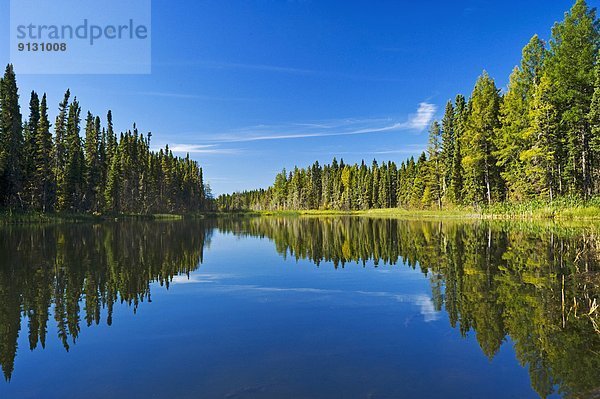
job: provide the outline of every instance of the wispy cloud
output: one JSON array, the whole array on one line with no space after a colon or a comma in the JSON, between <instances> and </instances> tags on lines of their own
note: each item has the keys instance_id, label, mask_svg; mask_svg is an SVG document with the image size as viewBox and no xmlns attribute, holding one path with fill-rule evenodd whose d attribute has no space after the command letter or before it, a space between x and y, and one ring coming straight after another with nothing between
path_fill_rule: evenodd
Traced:
<instances>
[{"instance_id":1,"label":"wispy cloud","mask_svg":"<svg viewBox=\"0 0 600 399\"><path fill-rule=\"evenodd\" d=\"M418 107L416 113L409 115L406 121L392 123L391 119L357 120L348 119L325 123L292 123L287 125L275 126L261 125L244 129L233 134L224 134L206 138L208 142L219 143L252 142L256 141L297 139L310 138L344 136L359 135L397 131L422 131L427 127L433 118L437 109L433 103L421 102Z\"/></svg>"},{"instance_id":2,"label":"wispy cloud","mask_svg":"<svg viewBox=\"0 0 600 399\"><path fill-rule=\"evenodd\" d=\"M437 108L434 104L429 103L425 102L421 102L415 115L411 115L409 119L404 127L409 129L422 130L428 127L435 115Z\"/></svg>"},{"instance_id":3,"label":"wispy cloud","mask_svg":"<svg viewBox=\"0 0 600 399\"><path fill-rule=\"evenodd\" d=\"M257 100L253 98L239 97L214 96L202 94L179 92L146 91L137 91L131 92L124 93L133 96L138 96L161 97L165 98L186 99L193 99L205 101L252 101Z\"/></svg>"},{"instance_id":4,"label":"wispy cloud","mask_svg":"<svg viewBox=\"0 0 600 399\"><path fill-rule=\"evenodd\" d=\"M174 153L179 154L183 154L187 153L192 154L238 154L244 151L242 149L226 148L221 148L214 144L193 144L179 143L169 144L169 149ZM153 148L154 151L158 151L165 146L161 146L159 147Z\"/></svg>"},{"instance_id":5,"label":"wispy cloud","mask_svg":"<svg viewBox=\"0 0 600 399\"><path fill-rule=\"evenodd\" d=\"M243 63L219 61L173 61L160 65L179 66L193 66L219 70L244 70L269 73L291 74L292 75L347 79L354 80L362 80L378 82L406 82L405 78L375 76L365 75L335 71L330 71L314 69L302 68L291 66L274 65L266 64Z\"/></svg>"},{"instance_id":6,"label":"wispy cloud","mask_svg":"<svg viewBox=\"0 0 600 399\"><path fill-rule=\"evenodd\" d=\"M358 151L344 151L342 150L338 151L334 149L326 151L316 151L311 153L330 155L395 155L393 154L402 155L406 155L417 154L423 152L426 148L421 144L408 144L403 146L403 148L397 149L387 149L383 150L375 149L365 149Z\"/></svg>"}]
</instances>

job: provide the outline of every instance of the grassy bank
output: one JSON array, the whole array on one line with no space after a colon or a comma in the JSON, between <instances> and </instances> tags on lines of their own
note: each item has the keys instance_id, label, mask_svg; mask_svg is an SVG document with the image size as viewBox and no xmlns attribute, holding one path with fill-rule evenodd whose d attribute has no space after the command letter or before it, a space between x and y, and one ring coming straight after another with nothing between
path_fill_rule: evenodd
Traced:
<instances>
[{"instance_id":1,"label":"grassy bank","mask_svg":"<svg viewBox=\"0 0 600 399\"><path fill-rule=\"evenodd\" d=\"M511 204L505 203L483 208L465 207L455 207L444 209L409 209L393 208L356 211L317 210L281 211L269 211L257 212L262 215L278 215L283 216L290 215L323 216L349 215L409 219L487 219L510 220L578 220L600 221L600 200L584 202L576 200L562 199L552 203L540 202L531 202L520 204Z\"/></svg>"},{"instance_id":2,"label":"grassy bank","mask_svg":"<svg viewBox=\"0 0 600 399\"><path fill-rule=\"evenodd\" d=\"M531 201L526 203L516 204L504 203L482 208L466 207L455 207L440 209L409 209L393 208L358 211L326 210L242 211L220 212L204 212L183 215L179 214L149 214L145 215L135 214L101 215L58 213L6 212L0 213L0 224L55 223L97 222L108 221L139 220L180 220L186 218L226 217L281 216L336 216L349 215L371 217L407 219L480 219L515 220L600 221L600 199L596 198L589 201L583 201L576 199L562 198L551 203L539 201Z\"/></svg>"},{"instance_id":3,"label":"grassy bank","mask_svg":"<svg viewBox=\"0 0 600 399\"><path fill-rule=\"evenodd\" d=\"M183 218L183 215L167 214L150 214L146 215L130 214L107 215L91 214L67 213L52 213L30 212L4 212L0 214L0 225L5 224L25 224L48 223L94 223L108 221L131 220L179 220Z\"/></svg>"},{"instance_id":4,"label":"grassy bank","mask_svg":"<svg viewBox=\"0 0 600 399\"><path fill-rule=\"evenodd\" d=\"M221 212L213 211L201 212L190 214L105 214L59 213L23 212L13 212L5 211L0 213L0 225L17 224L58 223L97 223L109 221L129 221L133 220L144 221L168 221L188 219L216 218L223 217L254 217L263 215L266 213L253 211L243 211ZM297 215L297 212L283 212L280 214L292 214Z\"/></svg>"}]
</instances>

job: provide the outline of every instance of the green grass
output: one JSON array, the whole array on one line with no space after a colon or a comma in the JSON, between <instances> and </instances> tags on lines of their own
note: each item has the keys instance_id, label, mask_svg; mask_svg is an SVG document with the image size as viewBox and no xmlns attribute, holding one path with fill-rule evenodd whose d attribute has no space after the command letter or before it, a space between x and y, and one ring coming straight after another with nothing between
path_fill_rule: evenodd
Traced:
<instances>
[{"instance_id":1,"label":"green grass","mask_svg":"<svg viewBox=\"0 0 600 399\"><path fill-rule=\"evenodd\" d=\"M502 203L483 208L463 207L450 207L442 209L404 209L398 208L376 209L361 211L323 210L300 210L262 211L202 212L191 214L130 214L104 215L57 213L15 212L6 211L0 214L0 224L56 223L99 222L107 220L180 220L186 218L228 217L279 216L337 216L348 215L385 218L412 219L484 219L507 220L590 221L600 221L600 197L585 201L577 198L566 197L555 200L552 203L534 200L523 203Z\"/></svg>"},{"instance_id":2,"label":"green grass","mask_svg":"<svg viewBox=\"0 0 600 399\"><path fill-rule=\"evenodd\" d=\"M273 211L258 211L254 213L262 215L291 216L295 215L314 216L332 216L349 215L409 219L487 219L510 220L528 220L532 219L541 220L600 220L600 199L596 199L585 202L574 198L563 198L552 203L538 201L534 201L518 204L503 203L477 209L472 207L452 207L444 209L405 209L397 208L375 209L360 211L321 210Z\"/></svg>"},{"instance_id":3,"label":"green grass","mask_svg":"<svg viewBox=\"0 0 600 399\"><path fill-rule=\"evenodd\" d=\"M49 223L84 223L110 221L133 220L181 220L185 216L176 214L121 214L113 215L66 213L52 213L30 212L2 212L0 215L0 225L13 224L26 224Z\"/></svg>"}]
</instances>

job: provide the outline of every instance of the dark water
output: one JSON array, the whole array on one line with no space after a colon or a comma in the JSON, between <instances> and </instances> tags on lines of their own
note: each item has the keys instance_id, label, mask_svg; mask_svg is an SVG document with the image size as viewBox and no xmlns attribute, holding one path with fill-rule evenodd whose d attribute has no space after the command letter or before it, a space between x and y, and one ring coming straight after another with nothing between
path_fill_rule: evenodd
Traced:
<instances>
[{"instance_id":1,"label":"dark water","mask_svg":"<svg viewBox=\"0 0 600 399\"><path fill-rule=\"evenodd\" d=\"M600 300L600 237L597 226L577 227L444 222L416 222L360 218L269 218L21 227L0 228L0 362L6 381L0 381L0 398L456 398L592 398L600 396L600 311L594 307Z\"/></svg>"}]
</instances>

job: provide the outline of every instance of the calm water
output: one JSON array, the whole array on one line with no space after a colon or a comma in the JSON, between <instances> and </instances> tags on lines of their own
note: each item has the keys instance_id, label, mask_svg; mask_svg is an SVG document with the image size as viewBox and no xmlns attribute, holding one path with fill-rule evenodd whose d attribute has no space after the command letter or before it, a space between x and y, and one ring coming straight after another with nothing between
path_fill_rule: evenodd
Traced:
<instances>
[{"instance_id":1,"label":"calm water","mask_svg":"<svg viewBox=\"0 0 600 399\"><path fill-rule=\"evenodd\" d=\"M600 237L593 225L585 228L450 222L414 222L360 218L269 218L21 227L0 228L0 365L7 381L0 381L0 398L172 398L519 398L558 397L591 398L600 396L600 321L593 307L600 299Z\"/></svg>"}]
</instances>

